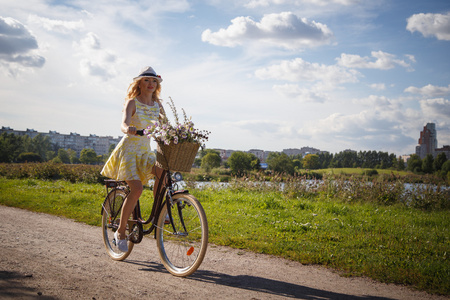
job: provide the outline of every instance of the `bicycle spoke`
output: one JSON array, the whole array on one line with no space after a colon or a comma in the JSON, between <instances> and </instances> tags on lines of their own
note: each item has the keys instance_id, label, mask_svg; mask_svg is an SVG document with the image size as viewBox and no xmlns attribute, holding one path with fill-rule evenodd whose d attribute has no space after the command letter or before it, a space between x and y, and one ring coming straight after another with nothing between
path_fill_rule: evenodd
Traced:
<instances>
[{"instance_id":1,"label":"bicycle spoke","mask_svg":"<svg viewBox=\"0 0 450 300\"><path fill-rule=\"evenodd\" d=\"M158 222L160 226L157 232L157 240L162 260L166 268L173 274L177 276L186 276L193 273L201 263L205 254L207 245L207 224L203 209L196 198L189 194L175 195L173 200L174 205L169 208L173 210L171 214L176 230L174 233L172 224L166 224L160 228L164 222L167 211L167 207L164 208Z\"/></svg>"}]
</instances>

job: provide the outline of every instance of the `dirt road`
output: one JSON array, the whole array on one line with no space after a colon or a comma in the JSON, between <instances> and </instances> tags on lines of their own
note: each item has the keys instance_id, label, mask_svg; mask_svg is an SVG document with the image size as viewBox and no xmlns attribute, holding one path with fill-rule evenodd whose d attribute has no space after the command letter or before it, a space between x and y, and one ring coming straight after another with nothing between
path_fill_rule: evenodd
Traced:
<instances>
[{"instance_id":1,"label":"dirt road","mask_svg":"<svg viewBox=\"0 0 450 300\"><path fill-rule=\"evenodd\" d=\"M433 296L401 286L381 284L365 278L344 278L329 270L321 267L304 265L271 256L256 254L245 251L210 245L204 261L199 270L188 278L178 278L171 275L166 271L160 262L154 239L145 238L143 242L135 246L131 255L123 262L116 262L110 259L104 249L100 228L78 223L67 219L8 207L0 206L0 299L241 299L283 299L287 298L310 299L340 299L363 300L400 299L448 299L445 297Z\"/></svg>"}]
</instances>

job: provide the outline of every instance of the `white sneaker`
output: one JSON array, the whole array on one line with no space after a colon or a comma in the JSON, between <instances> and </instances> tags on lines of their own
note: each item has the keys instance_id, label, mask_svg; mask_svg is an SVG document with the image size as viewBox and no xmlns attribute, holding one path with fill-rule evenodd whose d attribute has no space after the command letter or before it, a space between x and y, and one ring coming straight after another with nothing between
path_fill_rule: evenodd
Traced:
<instances>
[{"instance_id":1,"label":"white sneaker","mask_svg":"<svg viewBox=\"0 0 450 300\"><path fill-rule=\"evenodd\" d=\"M114 238L116 242L116 245L121 252L127 252L128 250L127 240L125 239L119 239L118 236L118 232L117 230L114 234Z\"/></svg>"}]
</instances>

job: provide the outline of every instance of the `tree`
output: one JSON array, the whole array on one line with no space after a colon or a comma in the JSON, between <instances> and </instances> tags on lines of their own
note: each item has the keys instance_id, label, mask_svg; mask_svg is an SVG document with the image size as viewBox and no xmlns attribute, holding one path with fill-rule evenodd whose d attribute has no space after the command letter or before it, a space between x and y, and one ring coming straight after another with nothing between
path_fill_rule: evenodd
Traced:
<instances>
[{"instance_id":1,"label":"tree","mask_svg":"<svg viewBox=\"0 0 450 300\"><path fill-rule=\"evenodd\" d=\"M12 133L8 134L9 133L5 132L0 135L0 162L4 162L8 163L13 162L17 159L18 155L22 152L22 141L21 137L16 135Z\"/></svg>"},{"instance_id":2,"label":"tree","mask_svg":"<svg viewBox=\"0 0 450 300\"><path fill-rule=\"evenodd\" d=\"M69 157L71 165L72 164L76 164L80 163L80 159L77 156L77 154L75 150L69 149L68 148L67 153Z\"/></svg>"},{"instance_id":3,"label":"tree","mask_svg":"<svg viewBox=\"0 0 450 300\"><path fill-rule=\"evenodd\" d=\"M294 174L294 166L293 162L287 154L278 152L271 152L268 156L267 161L269 169L270 169L275 172L280 173Z\"/></svg>"},{"instance_id":4,"label":"tree","mask_svg":"<svg viewBox=\"0 0 450 300\"><path fill-rule=\"evenodd\" d=\"M252 170L260 170L261 168L261 162L259 158L258 158L254 155L253 155L251 163L251 166Z\"/></svg>"},{"instance_id":5,"label":"tree","mask_svg":"<svg viewBox=\"0 0 450 300\"><path fill-rule=\"evenodd\" d=\"M303 168L306 169L316 169L320 168L319 157L318 155L314 154L307 154L303 159Z\"/></svg>"},{"instance_id":6,"label":"tree","mask_svg":"<svg viewBox=\"0 0 450 300\"><path fill-rule=\"evenodd\" d=\"M402 171L405 169L405 165L404 161L400 156L398 159L397 166L397 170Z\"/></svg>"},{"instance_id":7,"label":"tree","mask_svg":"<svg viewBox=\"0 0 450 300\"><path fill-rule=\"evenodd\" d=\"M441 172L441 173L444 178L447 174L448 177L450 173L450 160L448 160L442 165Z\"/></svg>"},{"instance_id":8,"label":"tree","mask_svg":"<svg viewBox=\"0 0 450 300\"><path fill-rule=\"evenodd\" d=\"M61 162L67 164L71 163L70 162L70 158L67 151L61 148L59 150L58 148L58 153L56 157L54 158L55 162Z\"/></svg>"},{"instance_id":9,"label":"tree","mask_svg":"<svg viewBox=\"0 0 450 300\"><path fill-rule=\"evenodd\" d=\"M51 150L49 151L47 151L46 156L47 160L53 160L56 156L56 152Z\"/></svg>"},{"instance_id":10,"label":"tree","mask_svg":"<svg viewBox=\"0 0 450 300\"><path fill-rule=\"evenodd\" d=\"M109 146L108 153L108 157L109 157L115 148L117 146L114 144L110 144Z\"/></svg>"},{"instance_id":11,"label":"tree","mask_svg":"<svg viewBox=\"0 0 450 300\"><path fill-rule=\"evenodd\" d=\"M393 169L397 168L398 170L398 162L397 158L395 154L390 154L389 156L391 164L390 163L390 167L395 168Z\"/></svg>"},{"instance_id":12,"label":"tree","mask_svg":"<svg viewBox=\"0 0 450 300\"><path fill-rule=\"evenodd\" d=\"M201 160L201 167L207 171L205 172L209 172L212 168L215 168L220 167L221 161L220 155L216 152L210 152L204 156Z\"/></svg>"},{"instance_id":13,"label":"tree","mask_svg":"<svg viewBox=\"0 0 450 300\"><path fill-rule=\"evenodd\" d=\"M331 162L333 159L333 154L331 154L327 152L324 152L319 154L319 160L320 168L321 168L325 169L329 167Z\"/></svg>"},{"instance_id":14,"label":"tree","mask_svg":"<svg viewBox=\"0 0 450 300\"><path fill-rule=\"evenodd\" d=\"M447 160L446 154L442 152L438 154L433 163L434 170L436 171L440 171L443 165Z\"/></svg>"},{"instance_id":15,"label":"tree","mask_svg":"<svg viewBox=\"0 0 450 300\"><path fill-rule=\"evenodd\" d=\"M299 172L301 168L302 170L303 164L302 162L303 158L301 154L296 154L298 155L293 155L290 157L292 160L293 165L296 172Z\"/></svg>"},{"instance_id":16,"label":"tree","mask_svg":"<svg viewBox=\"0 0 450 300\"><path fill-rule=\"evenodd\" d=\"M407 163L407 170L417 173L422 172L422 163L421 159L418 155L414 154L410 156L410 158Z\"/></svg>"},{"instance_id":17,"label":"tree","mask_svg":"<svg viewBox=\"0 0 450 300\"><path fill-rule=\"evenodd\" d=\"M40 155L44 161L48 160L47 156L46 156L48 151L52 149L52 144L50 138L50 137L42 135L40 132L38 135L34 137L31 141L31 148L32 146L31 152L34 152Z\"/></svg>"},{"instance_id":18,"label":"tree","mask_svg":"<svg viewBox=\"0 0 450 300\"><path fill-rule=\"evenodd\" d=\"M220 158L220 152L216 150L210 149L202 149L199 154L200 158L202 158L207 155L207 154L212 153L219 155Z\"/></svg>"},{"instance_id":19,"label":"tree","mask_svg":"<svg viewBox=\"0 0 450 300\"><path fill-rule=\"evenodd\" d=\"M81 150L80 155L80 162L84 164L94 164L98 161L96 152L92 149L88 148L85 148Z\"/></svg>"},{"instance_id":20,"label":"tree","mask_svg":"<svg viewBox=\"0 0 450 300\"><path fill-rule=\"evenodd\" d=\"M425 173L429 174L433 173L433 158L432 154L427 154L425 158L423 159L422 164L422 171Z\"/></svg>"},{"instance_id":21,"label":"tree","mask_svg":"<svg viewBox=\"0 0 450 300\"><path fill-rule=\"evenodd\" d=\"M378 152L379 168L383 169L387 169L391 167L392 165L392 157L386 152ZM394 156L395 158L395 155Z\"/></svg>"},{"instance_id":22,"label":"tree","mask_svg":"<svg viewBox=\"0 0 450 300\"><path fill-rule=\"evenodd\" d=\"M251 170L252 168L252 162L254 159L255 155L248 153L240 151L237 151L232 153L228 160L228 163L233 174L242 175Z\"/></svg>"}]
</instances>

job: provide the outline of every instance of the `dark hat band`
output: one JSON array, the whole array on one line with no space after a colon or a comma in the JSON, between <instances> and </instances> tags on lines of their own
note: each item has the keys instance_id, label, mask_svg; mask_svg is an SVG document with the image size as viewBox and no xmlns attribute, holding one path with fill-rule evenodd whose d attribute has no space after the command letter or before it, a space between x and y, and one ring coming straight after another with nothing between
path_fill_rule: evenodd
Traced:
<instances>
[{"instance_id":1,"label":"dark hat band","mask_svg":"<svg viewBox=\"0 0 450 300\"><path fill-rule=\"evenodd\" d=\"M157 74L151 73L143 73L138 76L140 77L147 76L160 77L156 75Z\"/></svg>"}]
</instances>

